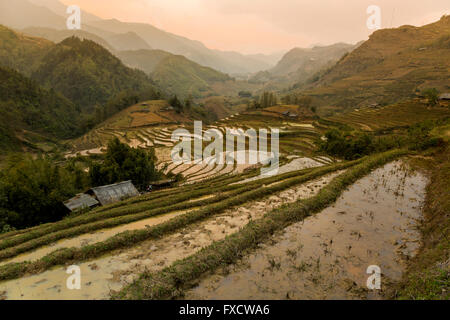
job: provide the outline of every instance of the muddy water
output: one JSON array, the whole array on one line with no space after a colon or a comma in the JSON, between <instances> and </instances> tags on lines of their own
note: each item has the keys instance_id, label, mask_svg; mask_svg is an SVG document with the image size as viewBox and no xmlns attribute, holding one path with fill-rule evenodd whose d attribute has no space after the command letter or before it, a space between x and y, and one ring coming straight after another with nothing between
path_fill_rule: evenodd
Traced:
<instances>
[{"instance_id":1,"label":"muddy water","mask_svg":"<svg viewBox=\"0 0 450 320\"><path fill-rule=\"evenodd\" d=\"M208 277L200 282L199 286L188 292L186 299L373 299L382 298L383 288L392 281L400 280L405 268L405 261L414 255L419 246L420 234L416 227L421 214L427 180L423 175L409 171L401 162L394 162L372 173L349 188L334 205L300 223L295 224L285 229L237 264ZM374 264L381 268L381 291L367 290L367 267Z\"/></svg>"},{"instance_id":2,"label":"muddy water","mask_svg":"<svg viewBox=\"0 0 450 320\"><path fill-rule=\"evenodd\" d=\"M196 208L187 210L177 211L155 217L150 218L127 224L117 227L108 229L104 229L69 239L64 239L48 246L43 247L31 252L25 253L17 256L11 259L0 262L0 265L15 262L32 261L37 260L58 249L64 248L77 247L79 248L88 245L103 241L117 234L122 232L142 229L146 227L153 226L167 221L182 214L192 211ZM198 199L194 199L193 201L198 201Z\"/></svg>"},{"instance_id":3,"label":"muddy water","mask_svg":"<svg viewBox=\"0 0 450 320\"><path fill-rule=\"evenodd\" d=\"M279 168L275 175L279 175L290 172L311 168L319 167L324 165L324 164L314 160L310 158L295 158L288 163L284 165ZM262 179L265 176L258 176L250 178L234 183L235 184L241 184L245 183Z\"/></svg>"},{"instance_id":4,"label":"muddy water","mask_svg":"<svg viewBox=\"0 0 450 320\"><path fill-rule=\"evenodd\" d=\"M79 264L81 271L81 290L69 290L66 286L66 281L69 276L63 268L57 268L40 274L0 283L0 296L9 299L107 299L111 290L118 290L131 281L139 274L146 270L156 271L170 265L174 262L193 254L202 248L209 245L214 241L220 240L237 231L251 220L259 219L267 212L286 203L295 201L300 198L307 198L313 196L325 185L341 172L337 172L303 185L292 188L258 201L252 201L238 208L233 208L200 223L188 226L178 233L169 235L161 239L145 241L132 248L117 251L110 255L96 260Z\"/></svg>"}]
</instances>

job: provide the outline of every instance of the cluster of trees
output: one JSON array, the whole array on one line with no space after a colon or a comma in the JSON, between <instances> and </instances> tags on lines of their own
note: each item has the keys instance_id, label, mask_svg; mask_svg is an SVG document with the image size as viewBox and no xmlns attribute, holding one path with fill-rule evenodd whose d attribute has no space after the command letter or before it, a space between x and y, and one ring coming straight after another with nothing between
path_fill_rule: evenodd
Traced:
<instances>
[{"instance_id":1,"label":"cluster of trees","mask_svg":"<svg viewBox=\"0 0 450 320\"><path fill-rule=\"evenodd\" d=\"M422 95L428 100L428 104L433 106L437 104L439 99L439 91L435 88L429 88L422 91Z\"/></svg>"},{"instance_id":2,"label":"cluster of trees","mask_svg":"<svg viewBox=\"0 0 450 320\"><path fill-rule=\"evenodd\" d=\"M67 211L64 207L63 202L78 193L83 192L91 187L109 184L127 180L132 180L136 187L141 190L145 190L149 182L160 179L162 175L155 167L155 156L153 152L139 149L133 149L116 139L110 142L106 154L100 161L86 160L88 162L89 172L85 172L86 163L81 163L73 158L62 165L56 163L50 158L41 156L36 159L22 154L10 156L6 162L0 173L0 233L29 227L44 223L57 221L63 218Z\"/></svg>"},{"instance_id":3,"label":"cluster of trees","mask_svg":"<svg viewBox=\"0 0 450 320\"><path fill-rule=\"evenodd\" d=\"M126 67L121 61L107 50L93 41L80 39L76 37L71 37L52 47L44 57L39 65L30 76L45 86L50 87L61 93L84 111L91 111L95 106L107 103L110 98L125 90L133 90L139 92L157 91L150 78L142 71Z\"/></svg>"},{"instance_id":4,"label":"cluster of trees","mask_svg":"<svg viewBox=\"0 0 450 320\"><path fill-rule=\"evenodd\" d=\"M263 94L261 95L259 103L261 108L265 108L277 105L278 101L276 94L272 92L263 92Z\"/></svg>"},{"instance_id":5,"label":"cluster of trees","mask_svg":"<svg viewBox=\"0 0 450 320\"><path fill-rule=\"evenodd\" d=\"M5 232L15 228L24 228L29 227L43 223L56 221L61 219L66 212L62 202L66 200L78 192L82 191L88 184L88 179L85 172L80 168L72 163L67 166L59 166L54 164L49 158L41 157L34 159L29 156L21 155L14 155L8 159L5 168L3 168L0 174L0 232Z\"/></svg>"},{"instance_id":6,"label":"cluster of trees","mask_svg":"<svg viewBox=\"0 0 450 320\"><path fill-rule=\"evenodd\" d=\"M261 109L277 105L278 101L278 99L275 93L271 92L263 92L263 93L260 97L256 97L250 102L248 102L248 104L247 108L250 109Z\"/></svg>"},{"instance_id":7,"label":"cluster of trees","mask_svg":"<svg viewBox=\"0 0 450 320\"><path fill-rule=\"evenodd\" d=\"M178 99L177 95L175 95L169 100L169 104L174 108L177 113L181 113L190 111L192 107L192 101L191 97L186 98L184 102L184 104Z\"/></svg>"},{"instance_id":8,"label":"cluster of trees","mask_svg":"<svg viewBox=\"0 0 450 320\"><path fill-rule=\"evenodd\" d=\"M351 135L350 133L337 129L332 129L325 133L326 141L321 141L320 148L321 150L331 155L348 160L353 160L372 153L377 149L374 142L374 137L367 133L359 133L355 135Z\"/></svg>"},{"instance_id":9,"label":"cluster of trees","mask_svg":"<svg viewBox=\"0 0 450 320\"><path fill-rule=\"evenodd\" d=\"M0 138L0 143L1 151L10 150L15 150L19 145L14 137L14 131L22 129L32 130L44 134L55 137L64 138L69 138L81 132L77 125L80 111L69 101L53 90L48 90L40 88L38 84L22 75L16 71L11 69L0 67L0 130L2 134Z\"/></svg>"},{"instance_id":10,"label":"cluster of trees","mask_svg":"<svg viewBox=\"0 0 450 320\"><path fill-rule=\"evenodd\" d=\"M161 174L155 167L156 158L153 150L134 149L122 143L116 138L109 143L106 155L104 161L100 163L93 163L89 171L92 186L98 186L111 184L120 181L132 180L133 184L140 190L145 190L149 182L161 178Z\"/></svg>"},{"instance_id":11,"label":"cluster of trees","mask_svg":"<svg viewBox=\"0 0 450 320\"><path fill-rule=\"evenodd\" d=\"M430 120L410 126L407 131L402 134L393 134L382 136L376 136L370 133L354 132L347 130L347 128L335 128L326 132L325 136L327 140L319 142L320 150L334 156L348 160L353 160L368 155L389 150L395 148L407 147L413 150L422 150L439 145L442 139L431 136L431 131L436 126L435 122Z\"/></svg>"}]
</instances>

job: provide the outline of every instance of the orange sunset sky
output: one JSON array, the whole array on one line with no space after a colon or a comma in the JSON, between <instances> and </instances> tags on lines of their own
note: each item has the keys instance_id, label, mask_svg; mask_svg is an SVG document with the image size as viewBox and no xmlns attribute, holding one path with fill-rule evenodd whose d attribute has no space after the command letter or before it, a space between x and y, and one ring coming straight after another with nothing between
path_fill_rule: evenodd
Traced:
<instances>
[{"instance_id":1,"label":"orange sunset sky","mask_svg":"<svg viewBox=\"0 0 450 320\"><path fill-rule=\"evenodd\" d=\"M368 0L195 0L61 0L65 5L77 4L84 10L106 19L115 18L122 21L149 23L163 30L203 42L207 46L214 49L238 51L244 53L271 53L298 47L306 47L317 44L330 44L338 42L354 43L366 39L373 31L366 28L367 6L378 5L382 11L382 27L386 28L409 24L418 26L438 20L442 15L450 13L450 0Z\"/></svg>"}]
</instances>

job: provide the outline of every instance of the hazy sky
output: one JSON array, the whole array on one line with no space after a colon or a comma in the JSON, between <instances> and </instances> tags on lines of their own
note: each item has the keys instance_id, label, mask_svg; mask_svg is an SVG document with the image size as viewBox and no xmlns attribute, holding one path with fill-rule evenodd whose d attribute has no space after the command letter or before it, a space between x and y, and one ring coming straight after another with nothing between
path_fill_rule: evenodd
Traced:
<instances>
[{"instance_id":1,"label":"hazy sky","mask_svg":"<svg viewBox=\"0 0 450 320\"><path fill-rule=\"evenodd\" d=\"M366 12L369 5L377 5L381 8L383 28L395 27L406 24L420 26L437 20L444 14L450 14L450 0L278 0L61 0L66 4L77 4L83 9L103 18L115 18L122 21L149 23L167 31L201 41L207 46L215 49L239 51L245 53L269 53L298 47L306 47L316 44L331 44L337 42L347 42L354 43L365 39L374 31L367 28L366 23L369 16Z\"/></svg>"}]
</instances>

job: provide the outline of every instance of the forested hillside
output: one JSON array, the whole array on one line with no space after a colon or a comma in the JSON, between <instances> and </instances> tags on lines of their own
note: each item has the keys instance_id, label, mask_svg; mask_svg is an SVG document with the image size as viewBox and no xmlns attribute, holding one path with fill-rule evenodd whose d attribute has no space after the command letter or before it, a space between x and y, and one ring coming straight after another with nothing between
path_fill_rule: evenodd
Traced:
<instances>
[{"instance_id":1,"label":"forested hillside","mask_svg":"<svg viewBox=\"0 0 450 320\"><path fill-rule=\"evenodd\" d=\"M2 153L12 150L17 150L25 146L35 148L34 142L44 141L48 138L59 140L74 137L85 132L115 113L141 100L159 98L161 91L144 72L127 67L109 51L93 41L70 37L57 44L44 39L27 36L0 25L0 63L2 80L0 102L2 106L0 113Z\"/></svg>"},{"instance_id":2,"label":"forested hillside","mask_svg":"<svg viewBox=\"0 0 450 320\"><path fill-rule=\"evenodd\" d=\"M0 147L3 152L9 150L18 150L20 147L20 143L27 143L27 138L26 131L30 130L53 137L64 138L74 137L75 135L80 133L79 120L79 109L67 99L57 93L53 90L42 89L36 82L25 77L11 69L0 67Z\"/></svg>"},{"instance_id":3,"label":"forested hillside","mask_svg":"<svg viewBox=\"0 0 450 320\"><path fill-rule=\"evenodd\" d=\"M56 89L84 110L88 110L96 105L104 104L113 96L124 90L133 90L137 92L148 92L155 95L157 91L151 81L143 72L129 68L123 65L121 61L95 42L88 40L81 40L75 37L71 37L52 47L42 60L41 64L32 75L32 78L40 82L43 86Z\"/></svg>"}]
</instances>

